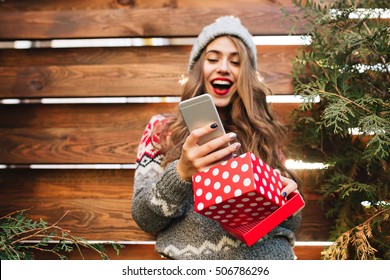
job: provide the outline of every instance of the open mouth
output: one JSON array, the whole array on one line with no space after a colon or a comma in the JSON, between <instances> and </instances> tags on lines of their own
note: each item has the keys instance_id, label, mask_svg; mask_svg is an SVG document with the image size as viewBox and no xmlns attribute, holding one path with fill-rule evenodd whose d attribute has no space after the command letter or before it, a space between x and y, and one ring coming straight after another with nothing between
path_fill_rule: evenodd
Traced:
<instances>
[{"instance_id":1,"label":"open mouth","mask_svg":"<svg viewBox=\"0 0 390 280\"><path fill-rule=\"evenodd\" d=\"M224 95L228 93L233 84L233 82L227 79L223 79L219 78L217 79L213 79L215 80L211 81L211 84L215 93L219 95Z\"/></svg>"}]
</instances>

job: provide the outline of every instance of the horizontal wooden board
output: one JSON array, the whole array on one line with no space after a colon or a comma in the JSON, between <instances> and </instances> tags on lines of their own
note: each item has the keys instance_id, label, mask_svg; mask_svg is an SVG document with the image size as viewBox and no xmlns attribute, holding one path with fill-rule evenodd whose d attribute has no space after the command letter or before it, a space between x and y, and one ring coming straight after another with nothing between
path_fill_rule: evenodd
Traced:
<instances>
[{"instance_id":1,"label":"horizontal wooden board","mask_svg":"<svg viewBox=\"0 0 390 280\"><path fill-rule=\"evenodd\" d=\"M26 200L32 196L37 199L41 200L50 199L54 197L60 200L64 200L76 198L84 199L99 199L103 198L115 200L124 199L130 199L132 194L134 169L29 169L21 168L19 169L0 169L0 197L7 197L11 200L16 200L21 199ZM315 201L320 198L318 190L318 170L296 170L297 175L303 182L300 189L307 201Z\"/></svg>"},{"instance_id":2,"label":"horizontal wooden board","mask_svg":"<svg viewBox=\"0 0 390 280\"><path fill-rule=\"evenodd\" d=\"M230 1L226 2L212 1L209 7L200 1L196 6L161 5L156 7L136 7L132 8L104 7L98 9L72 10L49 10L42 10L46 8L23 11L9 11L12 6L8 10L0 10L0 39L25 39L30 38L35 39L58 38L123 37L155 37L186 36L196 36L204 26L214 21L217 17L225 15L237 15L253 35L268 34L288 34L291 30L291 26L283 22L283 13L281 9L284 4L262 0L258 2L248 1ZM293 14L297 10L291 7L291 4L285 4L285 8Z\"/></svg>"},{"instance_id":3,"label":"horizontal wooden board","mask_svg":"<svg viewBox=\"0 0 390 280\"><path fill-rule=\"evenodd\" d=\"M168 113L177 105L170 103L162 104L137 104L95 105L36 105L14 106L1 106L0 137L0 162L5 163L127 163L135 162L136 151L144 129L151 116L157 113Z\"/></svg>"},{"instance_id":4,"label":"horizontal wooden board","mask_svg":"<svg viewBox=\"0 0 390 280\"><path fill-rule=\"evenodd\" d=\"M180 96L180 78L187 73L188 62L191 46L165 46L161 47L100 48L74 49L56 49L0 50L0 61L2 65L0 79L0 98L70 97L109 96ZM292 62L300 48L299 46L258 46L258 68L266 83L275 94L288 94L293 91L292 80Z\"/></svg>"},{"instance_id":5,"label":"horizontal wooden board","mask_svg":"<svg viewBox=\"0 0 390 280\"><path fill-rule=\"evenodd\" d=\"M57 199L53 198L44 200L32 197L28 199L19 199L11 202L7 196L2 196L0 208L0 215L4 215L16 210L24 209L37 206L28 212L31 218L38 220L41 218L50 223L56 223L65 213L66 215L58 225L63 228L71 231L73 235L82 237L92 240L136 241L151 241L155 240L155 236L142 231L132 219L130 210L131 204L131 199ZM312 207L306 207L303 211L303 218L300 230L297 235L297 240L302 241L323 241L329 239L329 222L324 221L323 214L317 213L320 209ZM313 223L309 222L315 218L322 218ZM7 202L2 200L7 198Z\"/></svg>"},{"instance_id":6,"label":"horizontal wooden board","mask_svg":"<svg viewBox=\"0 0 390 280\"><path fill-rule=\"evenodd\" d=\"M130 210L133 187L134 170L32 170L20 169L12 170L0 170L0 217L15 210L25 209L37 205L28 213L35 219L42 218L51 223L56 222L66 211L70 211L60 224L64 228L71 230L73 234L96 240L148 241L156 239L155 237L140 230L132 219ZM324 212L318 203L317 185L305 185L301 188L306 199L306 206L303 210L303 217L301 229L297 236L299 241L322 241L327 240L331 224L324 216ZM315 176L315 171L301 172L300 176L307 177Z\"/></svg>"},{"instance_id":7,"label":"horizontal wooden board","mask_svg":"<svg viewBox=\"0 0 390 280\"><path fill-rule=\"evenodd\" d=\"M39 205L29 212L32 218L37 219L41 218L50 223L56 222L66 213L68 213L61 221L58 225L65 229L70 230L72 234L78 236L93 240L115 240L154 240L153 236L139 229L131 217L130 208L130 200L120 199L83 199L79 198L59 200L54 197L50 199L41 200L33 197L23 200L22 199L12 202L8 201L2 202L0 209L0 213L4 214L9 210L14 210Z\"/></svg>"},{"instance_id":8,"label":"horizontal wooden board","mask_svg":"<svg viewBox=\"0 0 390 280\"><path fill-rule=\"evenodd\" d=\"M132 196L134 169L109 169L95 170L91 169L77 170L73 169L69 170L55 169L46 170L42 169L0 169L0 196L3 204L5 200L15 201L20 200L27 200L32 197L38 201L50 200L55 198L59 201L64 201L74 199L96 199L123 200L130 201ZM25 205L25 209L31 206Z\"/></svg>"},{"instance_id":9,"label":"horizontal wooden board","mask_svg":"<svg viewBox=\"0 0 390 280\"><path fill-rule=\"evenodd\" d=\"M129 95L134 96L150 95L154 96L169 95L178 95L180 87L179 82L180 76L184 69L178 65L170 64L163 67L159 64L152 64L130 65L110 65L88 66L58 66L34 67L4 68L4 75L1 79L4 87L2 87L3 97L13 98L24 97L35 97L94 96L125 96Z\"/></svg>"},{"instance_id":10,"label":"horizontal wooden board","mask_svg":"<svg viewBox=\"0 0 390 280\"><path fill-rule=\"evenodd\" d=\"M175 103L141 103L139 104L63 105L16 105L0 106L0 163L7 164L54 163L134 163L138 145L145 127L152 116L159 113L170 113L178 107ZM273 104L274 110L278 112L279 119L286 123L292 110L297 105Z\"/></svg>"},{"instance_id":11,"label":"horizontal wooden board","mask_svg":"<svg viewBox=\"0 0 390 280\"><path fill-rule=\"evenodd\" d=\"M191 49L191 45L172 45L170 46L156 46L122 47L110 47L70 48L54 48L20 49L0 49L0 60L3 66L28 66L32 67L37 66L51 66L55 65L62 66L77 66L100 65L125 65L131 63L137 64L150 63L161 64L163 65L169 63L187 65ZM273 55L269 46L257 46L259 54L271 52L269 56ZM283 53L282 46L276 46L273 53Z\"/></svg>"},{"instance_id":12,"label":"horizontal wooden board","mask_svg":"<svg viewBox=\"0 0 390 280\"><path fill-rule=\"evenodd\" d=\"M21 168L19 169L0 169L0 197L7 197L11 200L23 199L26 200L32 196L37 199L41 200L50 199L54 197L63 200L76 198L95 199L105 198L110 199L130 199L132 194L134 169L29 169ZM302 185L300 189L306 201L317 201L320 197L318 190L318 176L320 171L316 170L296 170L297 175L302 181Z\"/></svg>"},{"instance_id":13,"label":"horizontal wooden board","mask_svg":"<svg viewBox=\"0 0 390 280\"><path fill-rule=\"evenodd\" d=\"M177 0L173 1L159 0L144 0L140 1L128 0L85 0L81 1L77 0L59 0L55 1L45 0L37 0L32 2L29 0L19 0L17 1L2 1L0 4L0 10L5 11L35 11L66 10L88 10L113 9L111 8L120 9L120 8L127 9L138 9L140 8L145 9L162 8L166 7L173 8L195 8L204 7L207 3L207 7L212 8L220 8L221 6L231 6L239 4L245 6L253 5L254 6L282 6L291 5L291 0L278 0L277 2L264 0L235 0L222 3L217 0L210 0L205 3L204 1L192 0Z\"/></svg>"}]
</instances>

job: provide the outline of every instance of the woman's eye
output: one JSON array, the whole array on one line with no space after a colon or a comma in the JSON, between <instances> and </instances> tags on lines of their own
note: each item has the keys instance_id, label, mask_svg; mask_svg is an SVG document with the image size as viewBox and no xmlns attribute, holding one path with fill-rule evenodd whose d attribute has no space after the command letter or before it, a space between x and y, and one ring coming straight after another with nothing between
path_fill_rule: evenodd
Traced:
<instances>
[{"instance_id":1,"label":"woman's eye","mask_svg":"<svg viewBox=\"0 0 390 280\"><path fill-rule=\"evenodd\" d=\"M210 58L206 59L211 63L215 63L219 60L218 59Z\"/></svg>"},{"instance_id":2,"label":"woman's eye","mask_svg":"<svg viewBox=\"0 0 390 280\"><path fill-rule=\"evenodd\" d=\"M240 65L240 61L231 61L232 64L236 66L239 66Z\"/></svg>"}]
</instances>

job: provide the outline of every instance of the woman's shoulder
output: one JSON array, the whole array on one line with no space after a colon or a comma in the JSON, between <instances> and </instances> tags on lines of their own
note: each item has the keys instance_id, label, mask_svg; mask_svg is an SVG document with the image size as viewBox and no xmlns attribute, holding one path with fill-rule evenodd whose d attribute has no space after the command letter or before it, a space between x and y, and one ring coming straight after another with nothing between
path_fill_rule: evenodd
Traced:
<instances>
[{"instance_id":1,"label":"woman's shoulder","mask_svg":"<svg viewBox=\"0 0 390 280\"><path fill-rule=\"evenodd\" d=\"M172 116L165 114L156 114L151 117L143 133L139 147L138 152L137 159L139 159L143 156L146 151L154 157L158 155L160 151L161 136L167 124Z\"/></svg>"},{"instance_id":2,"label":"woman's shoulder","mask_svg":"<svg viewBox=\"0 0 390 280\"><path fill-rule=\"evenodd\" d=\"M150 118L149 123L149 124L154 125L158 125L164 123L169 119L170 115L166 114L157 114L155 115L154 115Z\"/></svg>"},{"instance_id":3,"label":"woman's shoulder","mask_svg":"<svg viewBox=\"0 0 390 280\"><path fill-rule=\"evenodd\" d=\"M151 117L147 125L146 130L150 132L155 132L159 133L167 124L172 117L171 115L165 114L156 114Z\"/></svg>"}]
</instances>

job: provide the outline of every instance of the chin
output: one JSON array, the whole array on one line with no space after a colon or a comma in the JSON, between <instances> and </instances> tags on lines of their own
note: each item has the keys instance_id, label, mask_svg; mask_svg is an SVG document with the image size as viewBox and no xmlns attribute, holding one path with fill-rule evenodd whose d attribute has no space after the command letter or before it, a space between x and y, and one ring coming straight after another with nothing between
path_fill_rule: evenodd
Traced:
<instances>
[{"instance_id":1,"label":"chin","mask_svg":"<svg viewBox=\"0 0 390 280\"><path fill-rule=\"evenodd\" d=\"M213 98L214 100L214 104L215 102L216 107L222 108L228 106L230 103L231 98L222 98L224 99L218 98Z\"/></svg>"},{"instance_id":2,"label":"chin","mask_svg":"<svg viewBox=\"0 0 390 280\"><path fill-rule=\"evenodd\" d=\"M223 94L223 95L215 93L216 92L212 92L210 93L216 106L219 107L225 107L229 105L232 98L232 94L231 93Z\"/></svg>"}]
</instances>

